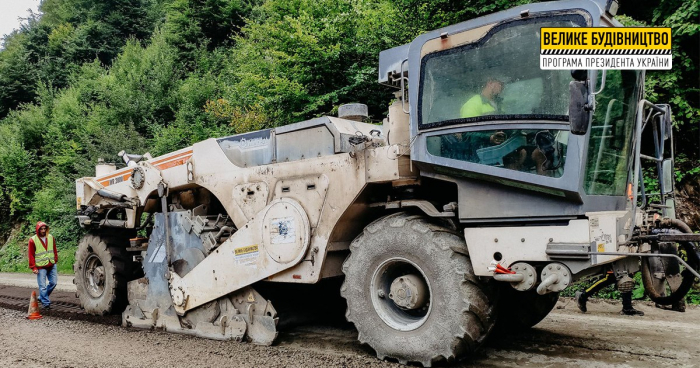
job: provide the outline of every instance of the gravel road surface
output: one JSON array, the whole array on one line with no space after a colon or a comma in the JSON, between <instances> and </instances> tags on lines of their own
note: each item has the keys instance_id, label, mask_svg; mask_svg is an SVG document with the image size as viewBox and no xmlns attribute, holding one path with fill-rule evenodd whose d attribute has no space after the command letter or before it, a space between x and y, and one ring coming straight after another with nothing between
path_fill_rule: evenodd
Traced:
<instances>
[{"instance_id":1,"label":"gravel road surface","mask_svg":"<svg viewBox=\"0 0 700 368\"><path fill-rule=\"evenodd\" d=\"M240 367L401 367L395 363L378 361L371 349L356 342L356 333L351 325L339 323L303 323L283 328L275 345L270 347L240 343L215 341L157 331L148 331L119 327L111 320L112 325L71 319L69 315L51 316L35 321L25 320L26 312L0 308L0 367L213 367L217 366ZM637 305L648 314L644 317L619 316L619 304L598 301L590 304L588 314L580 314L571 300L562 299L555 310L540 324L528 332L508 335L493 336L486 346L471 359L451 365L457 367L661 367L698 366L700 351L700 309L691 308L685 313L658 310L649 305ZM47 348L38 353L32 347L39 341L44 341Z\"/></svg>"}]
</instances>

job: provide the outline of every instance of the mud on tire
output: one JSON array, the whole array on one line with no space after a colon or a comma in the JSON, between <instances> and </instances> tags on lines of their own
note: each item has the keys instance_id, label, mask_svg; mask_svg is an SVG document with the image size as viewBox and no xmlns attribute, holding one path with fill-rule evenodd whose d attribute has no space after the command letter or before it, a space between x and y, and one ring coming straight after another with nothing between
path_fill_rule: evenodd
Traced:
<instances>
[{"instance_id":1,"label":"mud on tire","mask_svg":"<svg viewBox=\"0 0 700 368\"><path fill-rule=\"evenodd\" d=\"M119 238L111 238L93 234L89 234L83 237L79 243L75 254L74 273L74 282L76 286L76 295L79 299L81 304L87 313L98 315L104 315L122 312L127 303L126 287L131 275L134 271L127 254Z\"/></svg>"},{"instance_id":2,"label":"mud on tire","mask_svg":"<svg viewBox=\"0 0 700 368\"><path fill-rule=\"evenodd\" d=\"M358 339L373 348L380 359L393 358L402 363L415 362L428 366L441 361L452 361L477 349L489 334L495 322L495 299L487 285L474 276L464 239L450 230L431 223L421 216L398 213L382 218L369 225L350 245L351 254L342 266L346 277L340 292L348 304L346 317L358 330ZM429 306L427 312L416 311L403 315L400 309L387 309L389 290L376 290L377 278L393 271L391 278L400 278L402 270L398 268L394 271L386 267L393 262L397 264L406 263L405 267L417 269L425 279L429 290ZM370 294L383 295L380 300Z\"/></svg>"}]
</instances>

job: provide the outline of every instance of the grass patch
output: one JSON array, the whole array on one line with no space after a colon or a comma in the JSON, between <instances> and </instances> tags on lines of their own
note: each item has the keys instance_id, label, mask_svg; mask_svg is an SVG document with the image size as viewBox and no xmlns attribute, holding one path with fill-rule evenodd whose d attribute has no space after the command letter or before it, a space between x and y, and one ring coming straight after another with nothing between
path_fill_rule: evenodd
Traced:
<instances>
[{"instance_id":1,"label":"grass patch","mask_svg":"<svg viewBox=\"0 0 700 368\"><path fill-rule=\"evenodd\" d=\"M18 240L12 238L0 251L0 272L32 272L28 267L27 248L26 244L22 245Z\"/></svg>"},{"instance_id":2,"label":"grass patch","mask_svg":"<svg viewBox=\"0 0 700 368\"><path fill-rule=\"evenodd\" d=\"M75 248L69 247L70 248L60 249L58 253L58 273L66 275L74 275L73 265L75 261Z\"/></svg>"},{"instance_id":3,"label":"grass patch","mask_svg":"<svg viewBox=\"0 0 700 368\"><path fill-rule=\"evenodd\" d=\"M574 297L577 291L582 291L594 284L599 279L594 277L595 278L584 279L573 284L560 293L560 296L565 297ZM633 300L651 301L650 300L645 292L643 284L641 280L641 272L637 272L634 277L636 283L635 288L633 291ZM594 297L602 299L607 299L620 300L620 294L616 289L615 285L611 285L598 292ZM696 283L688 293L685 298L687 303L696 305L700 304L700 283Z\"/></svg>"},{"instance_id":4,"label":"grass patch","mask_svg":"<svg viewBox=\"0 0 700 368\"><path fill-rule=\"evenodd\" d=\"M14 242L4 247L0 252L0 272L31 273L31 271L28 266L27 245ZM58 264L58 273L62 275L73 275L73 264L75 260L75 248L66 248L64 249L59 249L58 254L59 261Z\"/></svg>"},{"instance_id":5,"label":"grass patch","mask_svg":"<svg viewBox=\"0 0 700 368\"><path fill-rule=\"evenodd\" d=\"M28 265L28 239L34 233L29 233L27 227L23 226L21 230L18 234L10 238L4 247L0 251L0 272L32 273ZM58 258L58 273L65 275L73 275L73 265L75 258L75 253L76 247L73 243L63 244L57 238Z\"/></svg>"}]
</instances>

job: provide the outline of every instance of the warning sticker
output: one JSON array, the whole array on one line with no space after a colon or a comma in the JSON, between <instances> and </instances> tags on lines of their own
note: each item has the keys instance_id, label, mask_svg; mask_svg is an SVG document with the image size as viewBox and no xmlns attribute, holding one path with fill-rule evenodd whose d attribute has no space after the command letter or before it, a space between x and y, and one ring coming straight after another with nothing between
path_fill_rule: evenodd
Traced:
<instances>
[{"instance_id":1,"label":"warning sticker","mask_svg":"<svg viewBox=\"0 0 700 368\"><path fill-rule=\"evenodd\" d=\"M259 256L259 247L256 243L255 245L246 246L234 249L234 257L237 264L254 264Z\"/></svg>"},{"instance_id":2,"label":"warning sticker","mask_svg":"<svg viewBox=\"0 0 700 368\"><path fill-rule=\"evenodd\" d=\"M595 217L593 217L592 219L591 217L589 224L590 222L590 227L595 228L599 227L599 218Z\"/></svg>"},{"instance_id":3,"label":"warning sticker","mask_svg":"<svg viewBox=\"0 0 700 368\"><path fill-rule=\"evenodd\" d=\"M282 218L276 218L271 220L270 227L270 242L273 244L295 243L295 223L293 217L284 217Z\"/></svg>"}]
</instances>

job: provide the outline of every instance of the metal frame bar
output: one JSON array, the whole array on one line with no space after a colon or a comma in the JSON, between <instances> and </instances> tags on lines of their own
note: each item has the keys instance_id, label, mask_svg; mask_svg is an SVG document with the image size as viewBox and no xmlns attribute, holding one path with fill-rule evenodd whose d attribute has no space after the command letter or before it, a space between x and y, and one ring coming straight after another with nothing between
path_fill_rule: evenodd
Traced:
<instances>
[{"instance_id":1,"label":"metal frame bar","mask_svg":"<svg viewBox=\"0 0 700 368\"><path fill-rule=\"evenodd\" d=\"M642 208L647 208L646 195L643 180L643 174L641 168L641 158L646 158L650 156L641 154L641 144L642 134L649 122L654 120L657 116L664 115L667 111L662 107L657 105L645 99L641 99L638 103L635 132L634 145L634 166L632 178L633 187L632 210L632 219L636 217L637 206L636 205L639 196L641 192L643 203ZM634 229L634 225L629 229L628 238L632 238ZM658 141L655 133L655 150L659 152L659 145ZM644 111L648 108L650 109L649 113L645 116ZM663 148L661 148L660 155L663 160ZM659 160L659 154L658 152L655 160ZM659 172L659 179L664 172ZM656 128L655 123L652 123ZM663 142L663 135L661 139Z\"/></svg>"},{"instance_id":2,"label":"metal frame bar","mask_svg":"<svg viewBox=\"0 0 700 368\"><path fill-rule=\"evenodd\" d=\"M700 242L700 234L690 233L660 233L662 234L646 235L641 235L634 238L633 240L638 241L648 241L671 242Z\"/></svg>"},{"instance_id":3,"label":"metal frame bar","mask_svg":"<svg viewBox=\"0 0 700 368\"><path fill-rule=\"evenodd\" d=\"M675 258L682 264L694 275L700 279L700 274L683 260L683 259L676 255L670 254L663 254L641 253L637 253L615 252L588 252L588 254L595 255L625 256L627 257L631 256L648 257L656 257L671 258Z\"/></svg>"},{"instance_id":4,"label":"metal frame bar","mask_svg":"<svg viewBox=\"0 0 700 368\"><path fill-rule=\"evenodd\" d=\"M400 85L401 95L402 111L407 114L411 113L410 112L410 104L409 106L409 110L406 110L405 105L406 98L407 96L406 91L406 87L405 82L408 78L404 75L404 64L407 63L408 59L405 59L401 62L400 67Z\"/></svg>"},{"instance_id":5,"label":"metal frame bar","mask_svg":"<svg viewBox=\"0 0 700 368\"><path fill-rule=\"evenodd\" d=\"M592 92L591 95L594 96L599 94L604 90L606 81L606 70L604 69L602 70L601 81L601 86L600 86L598 91Z\"/></svg>"}]
</instances>

